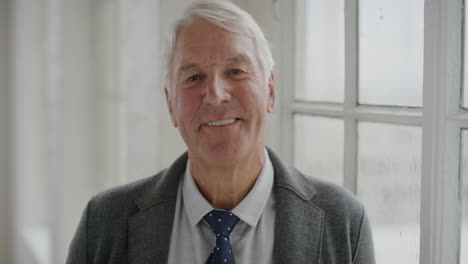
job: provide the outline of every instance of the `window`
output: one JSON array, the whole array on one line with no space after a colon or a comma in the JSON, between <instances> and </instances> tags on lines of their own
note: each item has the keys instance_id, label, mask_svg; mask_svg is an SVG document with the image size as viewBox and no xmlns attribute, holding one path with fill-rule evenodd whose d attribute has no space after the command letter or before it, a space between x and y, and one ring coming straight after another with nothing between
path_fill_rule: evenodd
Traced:
<instances>
[{"instance_id":1,"label":"window","mask_svg":"<svg viewBox=\"0 0 468 264\"><path fill-rule=\"evenodd\" d=\"M437 1L433 0L295 0L293 5L279 2L281 13L281 58L277 68L282 104L281 152L284 158L306 173L341 185L353 192L364 203L373 227L377 263L429 264L444 263L459 264L467 262L468 232L468 207L467 172L462 178L459 169L467 160L461 150L461 131L468 128L468 113L460 106L468 104L466 93L462 97L462 39L463 17L462 0Z\"/></svg>"},{"instance_id":2,"label":"window","mask_svg":"<svg viewBox=\"0 0 468 264\"><path fill-rule=\"evenodd\" d=\"M364 204L371 221L374 239L374 244L376 252L377 263L418 263L419 251L419 242L421 163L421 127L373 122L358 122L358 152L357 195Z\"/></svg>"},{"instance_id":3,"label":"window","mask_svg":"<svg viewBox=\"0 0 468 264\"><path fill-rule=\"evenodd\" d=\"M359 100L360 104L405 106L408 107L420 107L422 103L423 44L424 18L424 0L414 0L410 1L402 0L360 0L358 8L359 12L358 23L358 37L359 47L358 51L359 85Z\"/></svg>"},{"instance_id":4,"label":"window","mask_svg":"<svg viewBox=\"0 0 468 264\"><path fill-rule=\"evenodd\" d=\"M335 183L341 185L343 184L343 178L342 174L343 168L343 120L341 119L312 116L296 114L294 116L295 161L295 167L300 168L309 175L315 175L324 179Z\"/></svg>"}]
</instances>

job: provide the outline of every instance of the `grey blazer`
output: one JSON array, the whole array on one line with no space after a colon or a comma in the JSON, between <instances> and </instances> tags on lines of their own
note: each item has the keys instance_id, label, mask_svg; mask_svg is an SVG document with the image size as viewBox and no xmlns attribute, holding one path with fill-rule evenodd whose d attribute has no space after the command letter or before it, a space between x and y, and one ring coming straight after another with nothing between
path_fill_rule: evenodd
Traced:
<instances>
[{"instance_id":1,"label":"grey blazer","mask_svg":"<svg viewBox=\"0 0 468 264\"><path fill-rule=\"evenodd\" d=\"M276 264L302 263L375 264L372 237L369 222L362 206L353 195L339 187L304 175L295 169L286 167L272 151L268 149L274 170L274 189L277 203L276 211L274 257ZM167 263L175 206L176 196L179 180L185 170L188 156L186 152L167 169L152 177L106 191L97 195L90 200L82 216L80 223L70 246L67 260L67 264L100 263Z\"/></svg>"}]
</instances>

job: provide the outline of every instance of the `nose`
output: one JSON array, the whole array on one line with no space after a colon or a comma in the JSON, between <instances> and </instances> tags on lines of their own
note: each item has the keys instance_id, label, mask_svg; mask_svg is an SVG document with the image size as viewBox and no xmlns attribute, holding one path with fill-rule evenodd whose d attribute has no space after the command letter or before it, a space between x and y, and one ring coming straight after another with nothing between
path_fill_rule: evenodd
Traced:
<instances>
[{"instance_id":1,"label":"nose","mask_svg":"<svg viewBox=\"0 0 468 264\"><path fill-rule=\"evenodd\" d=\"M207 85L205 97L205 103L216 106L231 99L231 95L228 91L228 86L229 88L227 81L222 78L218 76L214 75L215 76L208 77L207 80Z\"/></svg>"}]
</instances>

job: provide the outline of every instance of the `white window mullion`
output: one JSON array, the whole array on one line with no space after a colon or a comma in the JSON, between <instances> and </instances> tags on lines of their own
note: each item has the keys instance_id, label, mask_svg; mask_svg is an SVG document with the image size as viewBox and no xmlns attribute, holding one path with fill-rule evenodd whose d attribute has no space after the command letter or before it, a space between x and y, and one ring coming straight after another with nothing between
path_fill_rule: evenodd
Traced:
<instances>
[{"instance_id":1,"label":"white window mullion","mask_svg":"<svg viewBox=\"0 0 468 264\"><path fill-rule=\"evenodd\" d=\"M358 0L347 0L345 3L344 17L345 25L345 88L344 111L344 162L343 166L344 184L345 187L354 193L358 192L357 191L357 121L352 113L357 106L358 84Z\"/></svg>"},{"instance_id":2,"label":"white window mullion","mask_svg":"<svg viewBox=\"0 0 468 264\"><path fill-rule=\"evenodd\" d=\"M389 123L394 124L418 126L422 125L422 108L407 108L383 106L358 106L352 109L345 109L342 104L309 102L303 102L295 101L290 107L293 112L297 113L338 118L349 118L355 120L373 122ZM457 122L463 114L459 113L456 118Z\"/></svg>"},{"instance_id":3,"label":"white window mullion","mask_svg":"<svg viewBox=\"0 0 468 264\"><path fill-rule=\"evenodd\" d=\"M421 219L420 264L434 264L439 263L458 264L460 222L459 185L460 126L446 117L454 116L458 112L461 74L462 0L426 0L425 4L424 61L423 130L421 200Z\"/></svg>"},{"instance_id":4,"label":"white window mullion","mask_svg":"<svg viewBox=\"0 0 468 264\"><path fill-rule=\"evenodd\" d=\"M353 117L361 121L377 122L381 122L394 124L407 125L413 125L422 126L422 108L404 108L398 107L376 106L364 106L360 105L352 113Z\"/></svg>"},{"instance_id":5,"label":"white window mullion","mask_svg":"<svg viewBox=\"0 0 468 264\"><path fill-rule=\"evenodd\" d=\"M295 101L290 106L293 112L296 113L311 115L330 117L339 118L343 118L344 113L343 104L318 103L312 102L303 102Z\"/></svg>"}]
</instances>

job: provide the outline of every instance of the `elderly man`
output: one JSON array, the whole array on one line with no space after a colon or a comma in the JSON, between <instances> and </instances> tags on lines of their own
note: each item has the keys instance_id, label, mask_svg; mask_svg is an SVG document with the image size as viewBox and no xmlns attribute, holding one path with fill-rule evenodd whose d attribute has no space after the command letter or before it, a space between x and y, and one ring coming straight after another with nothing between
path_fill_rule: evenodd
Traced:
<instances>
[{"instance_id":1,"label":"elderly man","mask_svg":"<svg viewBox=\"0 0 468 264\"><path fill-rule=\"evenodd\" d=\"M165 93L172 122L179 131L189 150L167 169L150 178L107 191L94 197L88 204L71 245L67 263L338 263L374 263L373 247L369 223L362 205L350 194L339 187L312 178L284 165L274 153L265 147L265 124L268 113L273 110L275 102L275 87L271 52L260 28L248 14L228 1L198 1L190 6L176 25L169 59Z\"/></svg>"}]
</instances>

